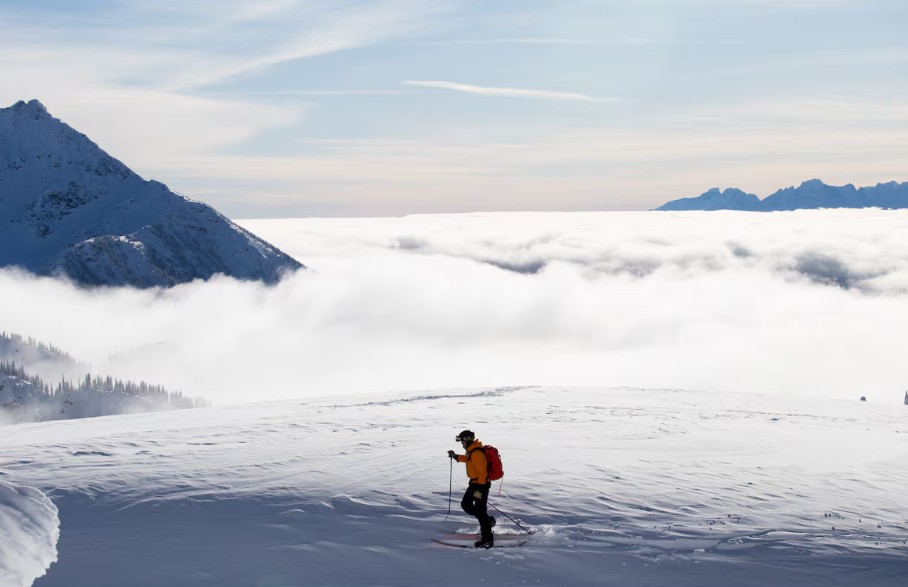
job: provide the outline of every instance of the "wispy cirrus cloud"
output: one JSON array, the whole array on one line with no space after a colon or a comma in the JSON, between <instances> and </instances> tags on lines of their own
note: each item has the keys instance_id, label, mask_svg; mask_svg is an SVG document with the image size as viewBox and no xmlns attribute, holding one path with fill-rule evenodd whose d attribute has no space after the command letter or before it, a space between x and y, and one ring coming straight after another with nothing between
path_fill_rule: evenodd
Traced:
<instances>
[{"instance_id":1,"label":"wispy cirrus cloud","mask_svg":"<svg viewBox=\"0 0 908 587\"><path fill-rule=\"evenodd\" d=\"M399 95L404 93L404 90L365 89L352 89L350 90L287 90L277 91L245 92L237 93L238 95L251 96L351 96L355 97L360 96L380 96Z\"/></svg>"},{"instance_id":2,"label":"wispy cirrus cloud","mask_svg":"<svg viewBox=\"0 0 908 587\"><path fill-rule=\"evenodd\" d=\"M432 17L447 10L444 6L419 0L387 0L364 6L357 3L345 3L313 10L308 3L294 3L278 14L268 15L275 19L275 25L285 29L278 42L271 42L265 37L261 37L263 49L252 48L241 57L218 55L215 63L204 63L176 81L176 87L183 89L199 88L216 84L295 60L316 57L377 44L425 27ZM298 24L293 30L286 28Z\"/></svg>"},{"instance_id":3,"label":"wispy cirrus cloud","mask_svg":"<svg viewBox=\"0 0 908 587\"><path fill-rule=\"evenodd\" d=\"M394 40L431 27L435 16L452 9L422 0L380 0L365 6L353 0L317 3L296 0L272 0L252 6L238 0L186 2L165 1L158 3L121 5L105 11L94 5L82 12L70 10L61 14L39 6L15 11L0 8L0 19L12 31L0 43L5 53L21 58L37 51L45 55L32 77L41 76L56 64L78 67L82 86L103 82L109 87L146 87L173 93L189 93L259 73L289 62L368 47ZM134 62L132 67L122 67L128 61Z\"/></svg>"},{"instance_id":4,"label":"wispy cirrus cloud","mask_svg":"<svg viewBox=\"0 0 908 587\"><path fill-rule=\"evenodd\" d=\"M608 46L630 46L664 44L668 42L667 38L643 36L630 36L621 38L572 38L550 37L512 37L490 38L468 38L433 40L425 40L417 43L424 46L445 46L494 45L542 45L587 47Z\"/></svg>"},{"instance_id":5,"label":"wispy cirrus cloud","mask_svg":"<svg viewBox=\"0 0 908 587\"><path fill-rule=\"evenodd\" d=\"M245 87L242 80L296 60L357 49L390 41L431 26L432 16L449 9L423 0L380 0L365 6L353 0L310 2L302 0L264 0L254 6L240 0L184 2L165 0L154 3L121 3L109 6L90 2L85 7L53 10L45 6L0 7L0 18L10 33L0 36L0 67L8 84L0 84L0 108L22 99L39 98L53 114L82 131L143 175L169 181L179 173L171 164L216 156L240 144L251 150L259 135L300 125L313 107L292 97L370 96L406 93L404 89L369 89L333 88L333 80L313 82L326 85L326 89L289 91L273 81ZM209 87L232 82L231 90L217 91Z\"/></svg>"},{"instance_id":6,"label":"wispy cirrus cloud","mask_svg":"<svg viewBox=\"0 0 908 587\"><path fill-rule=\"evenodd\" d=\"M603 101L615 101L614 98L603 99L579 93L545 90L514 88L482 86L445 81L432 81L408 80L401 83L407 86L443 89L480 95L537 99L590 102Z\"/></svg>"}]
</instances>

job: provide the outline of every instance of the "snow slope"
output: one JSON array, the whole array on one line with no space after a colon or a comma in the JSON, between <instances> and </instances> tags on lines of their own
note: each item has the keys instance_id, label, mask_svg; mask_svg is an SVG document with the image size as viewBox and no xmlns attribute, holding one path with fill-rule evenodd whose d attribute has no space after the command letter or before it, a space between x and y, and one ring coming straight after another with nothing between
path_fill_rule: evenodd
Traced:
<instances>
[{"instance_id":1,"label":"snow slope","mask_svg":"<svg viewBox=\"0 0 908 587\"><path fill-rule=\"evenodd\" d=\"M221 273L242 279L276 282L282 273L302 267L297 261L228 220L210 207L172 192L162 183L142 179L87 138L49 114L37 100L0 109L0 266L16 265L37 274L63 274L83 285L131 285L141 287L168 286Z\"/></svg>"},{"instance_id":2,"label":"snow slope","mask_svg":"<svg viewBox=\"0 0 908 587\"><path fill-rule=\"evenodd\" d=\"M908 568L908 518L902 496L908 477L908 410L868 403L695 391L534 387L391 394L373 397L297 401L14 426L0 441L0 479L15 484L27 482L50 495L60 512L59 560L35 586L336 586L571 585L674 586L903 586ZM492 504L537 531L525 548L480 551L443 547L428 541L442 532L475 531L477 525L457 510L457 494L467 482L461 465L453 470L454 510L446 520L450 467L444 452L456 446L454 434L467 426L501 450L506 472L503 488L494 487ZM517 532L515 526L498 513L500 532Z\"/></svg>"}]
</instances>

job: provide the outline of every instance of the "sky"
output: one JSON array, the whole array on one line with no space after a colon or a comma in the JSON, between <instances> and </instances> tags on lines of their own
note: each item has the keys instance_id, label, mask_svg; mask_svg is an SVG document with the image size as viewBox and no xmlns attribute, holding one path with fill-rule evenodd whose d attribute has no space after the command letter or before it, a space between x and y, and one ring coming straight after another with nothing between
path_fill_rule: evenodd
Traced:
<instances>
[{"instance_id":1,"label":"sky","mask_svg":"<svg viewBox=\"0 0 908 587\"><path fill-rule=\"evenodd\" d=\"M908 180L908 137L906 3L895 0L507 0L246 1L0 0L0 107L33 98L143 176L156 179L235 218L396 216L417 213L535 210L647 210L674 198L695 196L712 187L736 187L761 196L814 177L836 185Z\"/></svg>"},{"instance_id":2,"label":"sky","mask_svg":"<svg viewBox=\"0 0 908 587\"><path fill-rule=\"evenodd\" d=\"M0 323L4 330L50 343L92 367L93 372L165 386L219 404L289 398L524 385L602 386L780 394L867 401L905 414L903 398L908 380L908 303L908 210L808 210L779 213L706 212L494 213L407 216L402 218L284 219L245 221L241 224L309 266L272 287L220 277L160 290L120 288L83 289L54 278L40 278L7 269L0 271Z\"/></svg>"}]
</instances>

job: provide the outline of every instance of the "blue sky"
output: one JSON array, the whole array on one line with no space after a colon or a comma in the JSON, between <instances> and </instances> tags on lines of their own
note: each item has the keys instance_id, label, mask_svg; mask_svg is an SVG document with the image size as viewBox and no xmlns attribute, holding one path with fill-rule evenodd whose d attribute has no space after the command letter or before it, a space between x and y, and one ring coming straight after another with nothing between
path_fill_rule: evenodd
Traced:
<instances>
[{"instance_id":1,"label":"blue sky","mask_svg":"<svg viewBox=\"0 0 908 587\"><path fill-rule=\"evenodd\" d=\"M776 189L816 177L833 184L908 181L908 42L904 34L908 4L897 0L582 0L563 2L529 0L386 0L373 2L270 0L44 1L0 0L0 105L33 98L147 178L156 178L183 194L210 203L232 217L373 216L490 210L619 210L652 208L672 198L696 195L712 187L737 187L764 197Z\"/></svg>"}]
</instances>

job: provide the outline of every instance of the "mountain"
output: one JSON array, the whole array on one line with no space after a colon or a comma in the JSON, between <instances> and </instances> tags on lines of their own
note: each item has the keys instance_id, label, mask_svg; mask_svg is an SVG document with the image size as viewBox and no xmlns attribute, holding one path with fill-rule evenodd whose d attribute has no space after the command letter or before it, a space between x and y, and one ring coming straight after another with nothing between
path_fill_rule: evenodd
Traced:
<instances>
[{"instance_id":1,"label":"mountain","mask_svg":"<svg viewBox=\"0 0 908 587\"><path fill-rule=\"evenodd\" d=\"M829 208L854 208L875 207L893 209L908 208L908 182L900 184L896 182L883 183L870 187L855 188L851 183L844 186L830 186L817 179L803 182L800 186L781 189L761 200L756 196L734 188L728 188L724 192L714 188L697 197L685 198L670 201L655 210L662 211L715 210L772 211Z\"/></svg>"},{"instance_id":2,"label":"mountain","mask_svg":"<svg viewBox=\"0 0 908 587\"><path fill-rule=\"evenodd\" d=\"M698 197L684 198L671 201L656 210L684 211L693 210L724 210L728 209L741 210L757 210L760 205L760 199L755 195L746 193L735 188L729 188L723 191L718 188L713 188Z\"/></svg>"},{"instance_id":3,"label":"mountain","mask_svg":"<svg viewBox=\"0 0 908 587\"><path fill-rule=\"evenodd\" d=\"M84 286L104 286L166 287L221 273L238 279L275 283L284 274L303 267L299 262L230 221L209 206L174 193L160 182L144 180L80 133L50 115L41 103L32 99L0 110L0 266L16 266L40 275L62 275Z\"/></svg>"}]
</instances>

